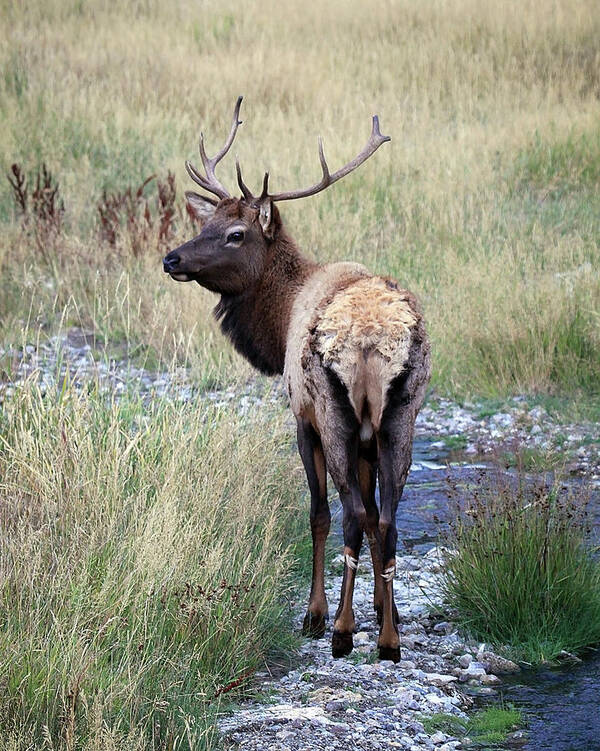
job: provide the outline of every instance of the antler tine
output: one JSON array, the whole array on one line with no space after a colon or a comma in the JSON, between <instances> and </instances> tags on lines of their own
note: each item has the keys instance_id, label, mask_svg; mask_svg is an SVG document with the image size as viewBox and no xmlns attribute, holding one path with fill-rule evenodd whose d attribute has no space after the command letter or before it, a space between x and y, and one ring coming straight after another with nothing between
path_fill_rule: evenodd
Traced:
<instances>
[{"instance_id":1,"label":"antler tine","mask_svg":"<svg viewBox=\"0 0 600 751\"><path fill-rule=\"evenodd\" d=\"M191 178L204 189L216 195L220 198L226 198L231 197L229 193L215 175L215 167L227 153L231 147L238 128L242 121L239 120L239 113L243 97L239 95L234 110L232 122L229 134L224 145L218 153L212 158L207 156L204 144L204 137L201 132L199 143L199 151L206 174L206 177L202 176L194 166L188 161L186 161L186 168Z\"/></svg>"},{"instance_id":2,"label":"antler tine","mask_svg":"<svg viewBox=\"0 0 600 751\"><path fill-rule=\"evenodd\" d=\"M346 175L353 171L365 161L384 143L392 138L382 135L379 128L379 121L378 116L374 115L372 121L372 130L368 141L364 148L354 159L332 174L330 172L324 156L322 139L319 137L319 157L323 174L321 180L309 188L270 195L272 201L280 201L306 197L313 195L333 184Z\"/></svg>"},{"instance_id":3,"label":"antler tine","mask_svg":"<svg viewBox=\"0 0 600 751\"><path fill-rule=\"evenodd\" d=\"M240 165L238 160L236 157L236 168L237 178L238 184L244 196L247 201L251 201L254 197L252 193L249 189L244 182L242 178Z\"/></svg>"},{"instance_id":4,"label":"antler tine","mask_svg":"<svg viewBox=\"0 0 600 751\"><path fill-rule=\"evenodd\" d=\"M210 191L211 189L210 183L199 173L189 160L186 160L185 164L186 170L193 181L199 185L206 190Z\"/></svg>"},{"instance_id":5,"label":"antler tine","mask_svg":"<svg viewBox=\"0 0 600 751\"><path fill-rule=\"evenodd\" d=\"M240 95L237 100L234 110L231 129L228 137L223 147L211 161L213 165L216 165L225 155L229 150L232 144L239 126L243 122L239 120L239 114L243 96Z\"/></svg>"}]
</instances>

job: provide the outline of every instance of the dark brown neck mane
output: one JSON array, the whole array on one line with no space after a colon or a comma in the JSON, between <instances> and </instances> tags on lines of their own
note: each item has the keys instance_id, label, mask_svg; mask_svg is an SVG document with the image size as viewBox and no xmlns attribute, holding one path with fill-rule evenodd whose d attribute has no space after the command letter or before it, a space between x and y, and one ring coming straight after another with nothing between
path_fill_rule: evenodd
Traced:
<instances>
[{"instance_id":1,"label":"dark brown neck mane","mask_svg":"<svg viewBox=\"0 0 600 751\"><path fill-rule=\"evenodd\" d=\"M280 228L270 246L265 263L265 272L257 283L240 295L223 295L214 310L215 317L221 322L221 329L231 340L234 346L252 365L265 374L271 375L283 373L287 338L291 310L296 294L310 275L317 269L318 265L303 257L292 239Z\"/></svg>"}]
</instances>

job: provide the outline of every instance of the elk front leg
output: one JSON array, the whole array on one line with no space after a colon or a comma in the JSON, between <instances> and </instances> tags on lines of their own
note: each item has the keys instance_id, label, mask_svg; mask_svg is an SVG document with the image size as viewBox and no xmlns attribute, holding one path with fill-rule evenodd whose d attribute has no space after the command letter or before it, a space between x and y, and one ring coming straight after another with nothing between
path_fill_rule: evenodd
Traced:
<instances>
[{"instance_id":1,"label":"elk front leg","mask_svg":"<svg viewBox=\"0 0 600 751\"><path fill-rule=\"evenodd\" d=\"M313 547L312 581L308 609L303 622L303 634L315 638L324 637L328 616L328 608L324 585L324 570L325 546L330 526L330 513L327 496L326 464L320 439L310 423L298 417L297 424L298 447L306 471L311 497L310 519Z\"/></svg>"}]
</instances>

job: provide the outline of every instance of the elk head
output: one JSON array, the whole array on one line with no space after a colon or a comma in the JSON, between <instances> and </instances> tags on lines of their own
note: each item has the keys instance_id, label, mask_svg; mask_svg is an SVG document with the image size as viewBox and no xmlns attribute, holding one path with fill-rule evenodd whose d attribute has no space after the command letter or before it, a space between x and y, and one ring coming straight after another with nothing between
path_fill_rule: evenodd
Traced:
<instances>
[{"instance_id":1,"label":"elk head","mask_svg":"<svg viewBox=\"0 0 600 751\"><path fill-rule=\"evenodd\" d=\"M241 293L259 279L264 270L267 254L282 224L274 202L306 197L320 192L355 169L373 154L380 145L391 138L380 134L378 116L373 117L371 136L363 150L350 162L331 175L326 162L321 139L319 139L319 156L322 172L321 180L308 188L275 194L268 192L268 172L264 176L262 192L257 196L253 195L242 179L240 166L236 159L237 181L242 194L241 198L233 198L216 177L215 168L230 149L240 124L239 115L242 99L240 95L235 106L230 132L222 149L212 158L207 156L202 133L200 138L199 149L205 172L204 176L188 161L185 165L189 175L200 187L216 196L218 200L192 192L185 192L190 210L203 224L200 234L169 253L163 260L164 271L177 281L195 281L212 291L229 295Z\"/></svg>"}]
</instances>

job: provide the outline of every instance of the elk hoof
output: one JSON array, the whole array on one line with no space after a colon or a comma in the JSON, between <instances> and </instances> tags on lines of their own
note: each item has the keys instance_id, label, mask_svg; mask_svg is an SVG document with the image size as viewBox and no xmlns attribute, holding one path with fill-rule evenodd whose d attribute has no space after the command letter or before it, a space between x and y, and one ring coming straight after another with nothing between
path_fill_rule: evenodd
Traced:
<instances>
[{"instance_id":1,"label":"elk hoof","mask_svg":"<svg viewBox=\"0 0 600 751\"><path fill-rule=\"evenodd\" d=\"M322 615L317 615L308 611L304 618L302 630L303 635L311 638L318 639L322 638L324 636L326 629L326 623L327 617Z\"/></svg>"},{"instance_id":2,"label":"elk hoof","mask_svg":"<svg viewBox=\"0 0 600 751\"><path fill-rule=\"evenodd\" d=\"M347 633L339 632L334 630L332 637L332 655L335 659L349 655L353 649L353 637L352 633Z\"/></svg>"},{"instance_id":3,"label":"elk hoof","mask_svg":"<svg viewBox=\"0 0 600 751\"><path fill-rule=\"evenodd\" d=\"M395 663L399 662L401 658L400 647L394 647L378 646L379 654L379 660L389 660Z\"/></svg>"}]
</instances>

